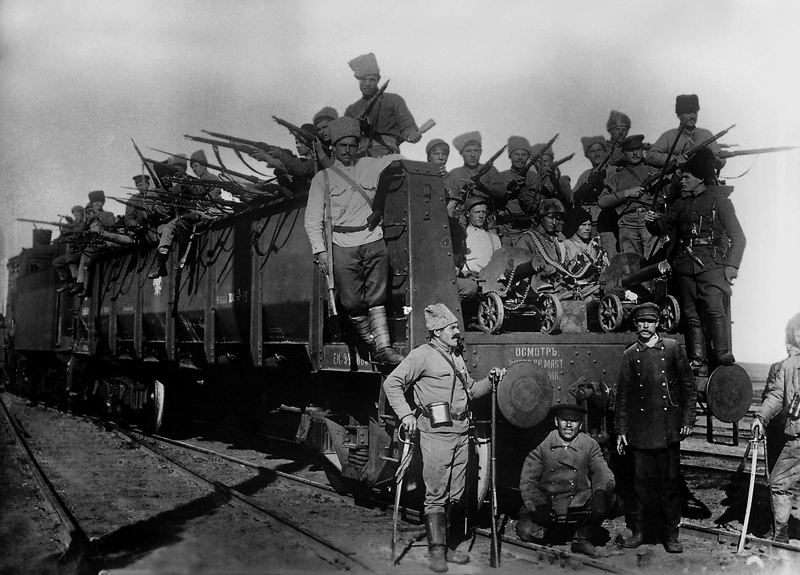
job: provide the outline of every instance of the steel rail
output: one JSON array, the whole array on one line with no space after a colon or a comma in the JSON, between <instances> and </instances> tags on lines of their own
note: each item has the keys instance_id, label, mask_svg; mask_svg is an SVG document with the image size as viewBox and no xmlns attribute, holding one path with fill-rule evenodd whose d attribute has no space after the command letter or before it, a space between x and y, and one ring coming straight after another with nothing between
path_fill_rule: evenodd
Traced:
<instances>
[{"instance_id":1,"label":"steel rail","mask_svg":"<svg viewBox=\"0 0 800 575\"><path fill-rule=\"evenodd\" d=\"M741 536L741 531L728 531L716 528L711 528L681 521L680 526L681 529L689 531L694 537L715 540L719 543L728 543L732 545L737 544ZM783 543L757 537L753 535L746 535L746 543L755 544L765 547L772 553L777 549L800 553L800 546Z\"/></svg>"},{"instance_id":2,"label":"steel rail","mask_svg":"<svg viewBox=\"0 0 800 575\"><path fill-rule=\"evenodd\" d=\"M79 553L78 559L79 563L85 562L86 566L96 572L101 571L104 560L97 551L97 549L47 477L29 446L25 440L22 432L17 426L6 403L0 399L5 419L30 471L36 485L45 500L45 504L53 514L57 515L60 521L59 528L67 547L61 555L60 560L66 561L69 554L77 549Z\"/></svg>"},{"instance_id":3,"label":"steel rail","mask_svg":"<svg viewBox=\"0 0 800 575\"><path fill-rule=\"evenodd\" d=\"M144 439L118 426L112 426L115 432L144 447L147 451L176 471L211 490L219 493L226 497L231 504L262 519L278 523L294 532L316 555L340 570L361 570L372 572L376 570L357 557L354 551L344 549L319 534L308 529L286 516L257 502L254 498L243 494L228 486L218 481L211 480L181 464L165 454L159 452Z\"/></svg>"}]
</instances>

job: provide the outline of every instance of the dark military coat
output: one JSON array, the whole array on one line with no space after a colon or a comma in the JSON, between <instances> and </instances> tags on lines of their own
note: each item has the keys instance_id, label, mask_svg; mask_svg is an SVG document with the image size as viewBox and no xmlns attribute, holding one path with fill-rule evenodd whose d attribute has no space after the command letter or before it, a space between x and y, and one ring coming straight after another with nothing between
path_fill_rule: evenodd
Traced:
<instances>
[{"instance_id":1,"label":"dark military coat","mask_svg":"<svg viewBox=\"0 0 800 575\"><path fill-rule=\"evenodd\" d=\"M694 425L695 419L696 389L693 374L686 354L675 340L660 337L654 348L650 348L637 341L624 352L617 383L617 394L615 412L615 427L618 434L627 436L628 444L641 449L661 449L680 440L680 427Z\"/></svg>"},{"instance_id":2,"label":"dark military coat","mask_svg":"<svg viewBox=\"0 0 800 575\"><path fill-rule=\"evenodd\" d=\"M718 187L710 186L698 195L685 194L674 203L663 216L645 226L653 235L664 235L674 228L677 232L678 244L673 252L672 265L675 272L684 275L692 275L726 266L739 267L743 256L746 240L732 203ZM702 262L702 267L697 261Z\"/></svg>"}]
</instances>

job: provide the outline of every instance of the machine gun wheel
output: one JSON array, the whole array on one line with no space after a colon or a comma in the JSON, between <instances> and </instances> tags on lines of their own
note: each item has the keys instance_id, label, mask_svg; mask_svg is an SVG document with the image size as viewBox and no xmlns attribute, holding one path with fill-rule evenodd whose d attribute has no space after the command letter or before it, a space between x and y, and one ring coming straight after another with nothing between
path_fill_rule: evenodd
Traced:
<instances>
[{"instance_id":1,"label":"machine gun wheel","mask_svg":"<svg viewBox=\"0 0 800 575\"><path fill-rule=\"evenodd\" d=\"M676 298L670 295L666 295L661 306L661 316L660 327L663 332L673 333L677 330L681 317L680 306L677 301Z\"/></svg>"},{"instance_id":2,"label":"machine gun wheel","mask_svg":"<svg viewBox=\"0 0 800 575\"><path fill-rule=\"evenodd\" d=\"M561 302L557 295L550 294L544 294L541 298L539 303L541 324L540 331L543 333L549 334L559 330L563 313Z\"/></svg>"},{"instance_id":3,"label":"machine gun wheel","mask_svg":"<svg viewBox=\"0 0 800 575\"><path fill-rule=\"evenodd\" d=\"M482 330L486 333L494 334L499 332L503 324L505 313L502 299L497 293L489 291L482 294L477 316L478 324Z\"/></svg>"},{"instance_id":4,"label":"machine gun wheel","mask_svg":"<svg viewBox=\"0 0 800 575\"><path fill-rule=\"evenodd\" d=\"M615 332L621 329L624 319L624 310L623 305L619 297L614 294L605 294L601 300L598 307L598 320L602 328L606 332Z\"/></svg>"}]
</instances>

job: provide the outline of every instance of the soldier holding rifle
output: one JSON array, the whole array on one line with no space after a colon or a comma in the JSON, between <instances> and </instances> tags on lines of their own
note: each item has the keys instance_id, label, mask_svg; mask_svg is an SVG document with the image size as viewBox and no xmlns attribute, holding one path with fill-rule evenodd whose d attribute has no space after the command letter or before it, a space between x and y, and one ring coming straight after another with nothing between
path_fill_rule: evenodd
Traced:
<instances>
[{"instance_id":1,"label":"soldier holding rifle","mask_svg":"<svg viewBox=\"0 0 800 575\"><path fill-rule=\"evenodd\" d=\"M531 154L539 157L534 165L539 177L538 185L530 190L524 190L520 195L520 201L525 207L527 212L532 215L536 213L537 205L544 199L557 199L566 207L572 207L572 191L569 177L561 175L560 169L554 162L554 155L552 144L543 143L532 146Z\"/></svg>"},{"instance_id":2,"label":"soldier holding rifle","mask_svg":"<svg viewBox=\"0 0 800 575\"><path fill-rule=\"evenodd\" d=\"M709 130L697 127L697 121L699 109L699 100L696 94L680 95L676 97L675 112L683 129L678 128L669 130L661 135L658 139L649 149L644 164L662 168L667 162L668 153L677 137L678 141L674 149L673 156L679 166L688 160L686 154L706 140L714 136ZM715 158L714 167L718 173L727 162L720 157L720 147L715 141L707 145L713 153Z\"/></svg>"},{"instance_id":3,"label":"soldier holding rifle","mask_svg":"<svg viewBox=\"0 0 800 575\"><path fill-rule=\"evenodd\" d=\"M532 220L520 203L520 196L529 193L538 186L539 179L535 169L531 169L528 164L531 153L531 145L526 138L519 136L511 136L508 140L508 155L511 162L511 168L498 174L499 182L505 189L506 193L505 200L499 204L497 218L498 222L497 231L506 247L512 246L516 240L524 231L532 226Z\"/></svg>"},{"instance_id":4,"label":"soldier holding rifle","mask_svg":"<svg viewBox=\"0 0 800 575\"><path fill-rule=\"evenodd\" d=\"M600 237L603 249L610 257L617 253L617 236L618 232L616 211L612 209L601 209L598 204L608 174L617 168L608 168L612 157L619 152L619 144L624 138L618 137L610 146L603 136L582 137L581 141L585 156L593 166L580 175L573 190L573 201L576 208L584 208L591 216L592 230L590 235Z\"/></svg>"},{"instance_id":5,"label":"soldier holding rifle","mask_svg":"<svg viewBox=\"0 0 800 575\"><path fill-rule=\"evenodd\" d=\"M57 291L60 293L74 288L81 254L80 249L72 243L68 243L67 252L57 257L53 261L53 265L59 277L61 284ZM62 238L67 239L80 229L81 229L85 210L83 206L77 205L70 210L72 215L60 229Z\"/></svg>"},{"instance_id":6,"label":"soldier holding rifle","mask_svg":"<svg viewBox=\"0 0 800 575\"><path fill-rule=\"evenodd\" d=\"M88 193L89 204L84 211L84 218L77 232L88 232L99 236L108 228L115 224L115 218L112 213L104 210L105 195L102 189ZM99 245L87 245L82 251L78 268L75 287L70 291L82 297L91 297L92 264L104 250L106 246L105 241Z\"/></svg>"},{"instance_id":7,"label":"soldier holding rifle","mask_svg":"<svg viewBox=\"0 0 800 575\"><path fill-rule=\"evenodd\" d=\"M359 122L352 118L341 118L330 123L329 127L335 155L335 163L315 176L311 183L305 217L305 228L311 244L312 251L322 271L330 281L334 280L343 306L360 337L370 346L374 361L397 365L404 357L393 350L388 329L385 302L387 296L389 256L383 237L379 214L373 210L379 179L383 170L401 157L397 155L390 155L379 158L357 158L356 154L361 136Z\"/></svg>"},{"instance_id":8,"label":"soldier holding rifle","mask_svg":"<svg viewBox=\"0 0 800 575\"><path fill-rule=\"evenodd\" d=\"M400 144L406 141L416 143L420 141L421 135L414 119L402 97L396 94L385 92L379 95L380 70L374 54L369 53L357 57L348 63L358 81L362 97L346 109L344 116L359 119L362 123L362 138L359 152L369 157L381 157L388 154L399 154ZM377 95L377 101L373 100Z\"/></svg>"},{"instance_id":9,"label":"soldier holding rifle","mask_svg":"<svg viewBox=\"0 0 800 575\"><path fill-rule=\"evenodd\" d=\"M453 145L461 155L465 165L452 169L445 178L445 187L460 196L461 201L465 201L468 195L476 194L500 202L504 202L506 197L506 190L500 179L498 171L493 165L481 164L480 159L482 152L482 138L480 132L475 131L462 134L454 138Z\"/></svg>"},{"instance_id":10,"label":"soldier holding rifle","mask_svg":"<svg viewBox=\"0 0 800 575\"><path fill-rule=\"evenodd\" d=\"M671 263L677 285L682 313L686 319L686 348L695 375L708 376L708 362L706 356L706 338L710 339L716 362L723 365L732 365L735 360L730 350L728 320L724 302L731 294L731 286L738 273L745 247L746 239L730 199L715 184L715 156L709 148L703 148L682 165L680 179L684 195L671 205L665 214L661 215L651 211L645 214L646 228L655 235L664 235L674 228L677 233L677 243L672 253Z\"/></svg>"},{"instance_id":11,"label":"soldier holding rifle","mask_svg":"<svg viewBox=\"0 0 800 575\"><path fill-rule=\"evenodd\" d=\"M394 410L407 437L411 437L418 428L423 462L423 477L425 488L424 514L429 548L429 568L436 573L448 571L447 563L465 564L470 556L456 549L465 535L463 530L469 439L470 414L469 405L472 400L487 394L492 390L489 378L476 381L470 376L463 358L457 350L460 346L458 319L444 304L438 303L425 307L425 322L431 341L414 349L386 379L383 385L388 401ZM405 394L411 388L416 408L408 404ZM492 372L500 375L503 370L493 367Z\"/></svg>"}]
</instances>

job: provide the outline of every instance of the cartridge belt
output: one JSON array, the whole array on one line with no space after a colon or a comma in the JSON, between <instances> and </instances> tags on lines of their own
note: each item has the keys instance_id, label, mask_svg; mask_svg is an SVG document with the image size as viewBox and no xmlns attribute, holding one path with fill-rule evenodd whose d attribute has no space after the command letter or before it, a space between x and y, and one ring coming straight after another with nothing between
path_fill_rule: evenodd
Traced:
<instances>
[{"instance_id":1,"label":"cartridge belt","mask_svg":"<svg viewBox=\"0 0 800 575\"><path fill-rule=\"evenodd\" d=\"M713 240L709 237L699 237L695 238L682 238L681 242L685 247L706 246L713 245Z\"/></svg>"},{"instance_id":2,"label":"cartridge belt","mask_svg":"<svg viewBox=\"0 0 800 575\"><path fill-rule=\"evenodd\" d=\"M368 229L368 226L366 224L359 226L343 226L335 225L332 227L332 231L338 233L353 233L363 231Z\"/></svg>"},{"instance_id":3,"label":"cartridge belt","mask_svg":"<svg viewBox=\"0 0 800 575\"><path fill-rule=\"evenodd\" d=\"M462 421L467 419L469 415L469 411L465 411L460 414L457 414L451 410L450 414L452 421ZM419 410L421 411L420 415L423 417L430 417L428 413L424 410Z\"/></svg>"}]
</instances>

